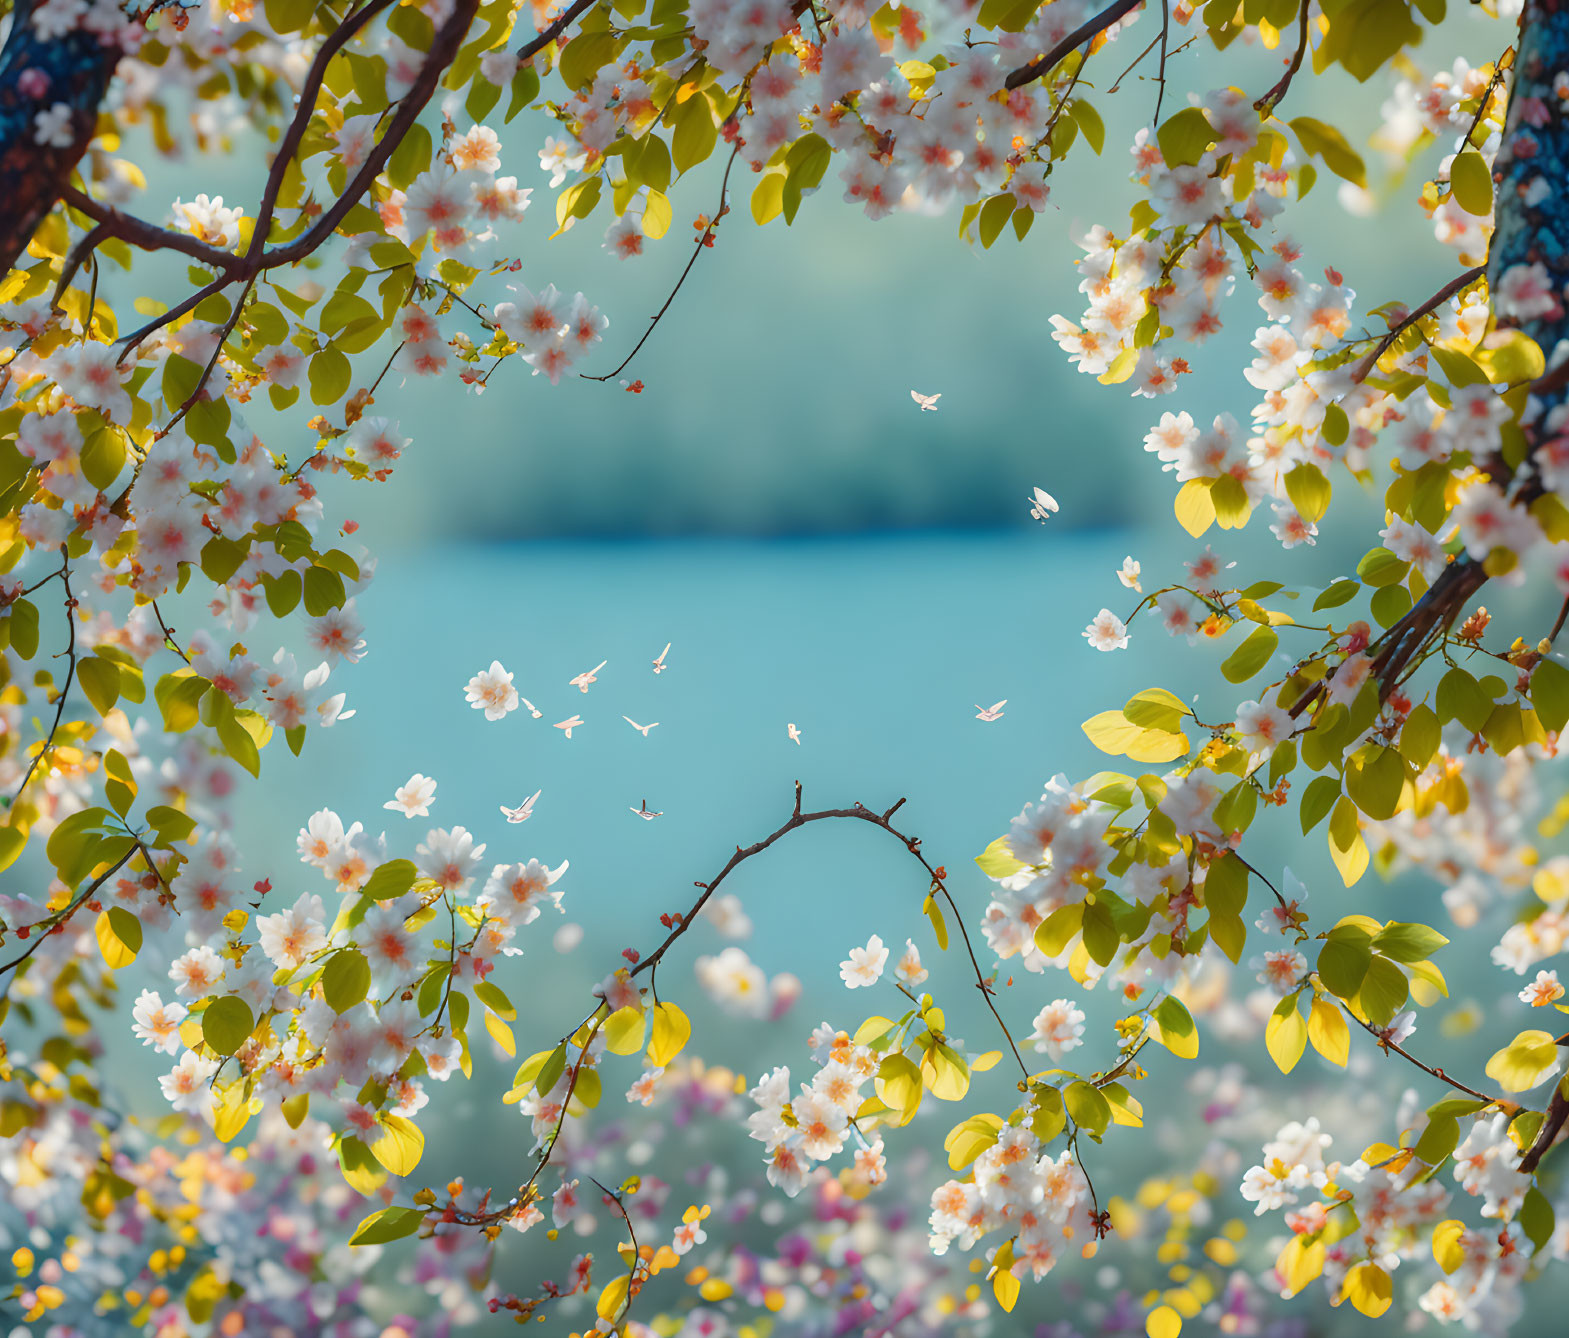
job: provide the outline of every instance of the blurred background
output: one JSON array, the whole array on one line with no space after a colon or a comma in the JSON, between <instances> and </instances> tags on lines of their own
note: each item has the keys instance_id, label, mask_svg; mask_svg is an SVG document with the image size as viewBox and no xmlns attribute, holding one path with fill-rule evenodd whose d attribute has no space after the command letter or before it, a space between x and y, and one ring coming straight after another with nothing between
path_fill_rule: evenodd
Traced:
<instances>
[{"instance_id":1,"label":"blurred background","mask_svg":"<svg viewBox=\"0 0 1569 1338\"><path fill-rule=\"evenodd\" d=\"M1136 623L1128 652L1098 655L1078 634L1103 606L1126 616L1135 601L1113 572L1131 554L1154 589L1200 549L1171 520L1172 481L1143 450L1142 437L1165 410L1246 415L1258 395L1240 376L1259 316L1249 291L1236 295L1225 333L1189 355L1196 374L1157 403L1075 373L1049 337L1049 314L1079 315L1074 237L1093 224L1126 227L1128 146L1154 105L1155 84L1135 74L1113 100L1091 91L1109 126L1104 159L1077 150L1024 244L1008 233L989 252L956 237L957 217L894 217L874 225L841 201L833 175L791 227L752 225L745 171L734 177L733 212L626 376L645 390L569 378L553 389L521 364L499 371L483 395L389 377L373 411L397 418L413 441L389 487L357 487L338 500L380 562L360 605L369 651L359 666L334 672L357 716L311 738L298 761L274 746L236 819L246 876L269 877L280 900L327 887L293 856L294 834L319 807L387 833L391 855L409 855L431 826L467 826L493 861L569 859L564 918L531 925L497 977L518 1004L520 1054L548 1045L579 1016L585 987L663 936L659 914L685 908L732 852L782 823L800 779L808 808L908 800L898 820L940 864L973 931L991 886L970 862L1057 771L1078 779L1110 763L1084 740L1079 722L1155 682L1198 700L1206 718L1227 718L1240 692L1219 680L1216 654ZM858 824L820 824L791 836L728 880L755 928L742 946L766 973L799 976L803 997L782 1020L736 1022L705 1000L691 964L729 941L702 921L672 955L660 986L699 1020L698 1051L753 1078L773 1063L806 1064L805 1035L824 1019L848 1029L892 1000L844 994L837 963L875 932L896 949L914 936L961 1036L988 1048L965 965L937 953L919 908L927 888L918 866L886 834ZM524 256L523 283L585 292L612 320L587 373L609 372L632 347L688 260L688 218L715 208L720 164L680 188L670 237L626 263L603 251L598 217L547 246L554 209L533 155L549 126L522 118L503 132L503 169L537 191L526 224L497 251ZM1346 213L1327 174L1291 223L1308 273L1333 264L1359 294L1357 309L1425 299L1455 272L1415 202L1424 171L1391 182L1369 158L1389 210L1375 220ZM507 1178L527 1168L524 1126L497 1101L512 1066L482 1058L473 1083L438 1094L439 1119L421 1175ZM1263 525L1204 536L1247 577L1325 586L1375 541L1382 504L1339 475L1337 505L1316 547L1282 551ZM1291 819L1260 824L1270 873L1288 862L1309 887L1315 912L1444 917L1431 883L1341 889L1317 834L1304 842ZM1276 79L1282 52L1232 51L1223 74L1188 51L1172 58L1166 111L1193 90L1234 82L1256 95ZM1290 111L1373 128L1385 89L1302 78ZM200 189L251 202L259 182L238 153L190 182L176 165L153 177L150 202ZM491 723L464 703L464 683L498 658L537 708ZM1072 982L1023 976L1001 1003L1019 1029ZM411 822L381 807L414 771L438 780L431 818ZM1478 953L1472 965L1440 959L1463 995L1498 998L1501 979ZM1506 43L1499 26L1477 16L1450 34L1477 64ZM1205 1037L1205 1062L1240 1056L1262 1078L1260 1045ZM1154 34L1147 16L1099 62L1112 74ZM157 1109L154 1068L128 1052L124 1077ZM1372 1131L1349 1105L1337 1152L1353 1158ZM1391 1119L1403 1072L1357 1094ZM1027 496L1039 484L1062 505L1046 526L1030 518ZM1156 1148L1102 1150L1112 1181ZM511 827L497 810L542 790L531 821ZM548 936L563 921L583 926L582 943L558 955ZM738 1130L725 1130L738 1166L757 1153ZM567 680L607 660L586 696ZM919 412L910 390L942 395L935 413ZM551 724L576 713L586 722L568 739ZM1449 64L1453 51L1420 52L1428 71ZM1480 1062L1455 1040L1449 1063ZM1114 1001L1094 999L1091 1031ZM1005 698L1000 720L975 715ZM665 673L650 667L668 641Z\"/></svg>"}]
</instances>

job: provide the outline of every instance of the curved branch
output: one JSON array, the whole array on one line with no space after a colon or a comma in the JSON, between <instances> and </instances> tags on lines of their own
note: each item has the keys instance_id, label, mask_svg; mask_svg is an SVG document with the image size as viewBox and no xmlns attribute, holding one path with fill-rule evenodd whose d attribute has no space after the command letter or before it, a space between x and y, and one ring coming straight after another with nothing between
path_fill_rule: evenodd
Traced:
<instances>
[{"instance_id":1,"label":"curved branch","mask_svg":"<svg viewBox=\"0 0 1569 1338\"><path fill-rule=\"evenodd\" d=\"M1039 58L1009 74L1004 85L1006 89L1011 90L1024 86L1047 73L1082 44L1103 32L1142 4L1144 0L1115 0L1106 9L1093 16Z\"/></svg>"},{"instance_id":2,"label":"curved branch","mask_svg":"<svg viewBox=\"0 0 1569 1338\"><path fill-rule=\"evenodd\" d=\"M1351 378L1354 383L1361 383L1373 370L1378 360L1408 328L1484 276L1488 270L1484 264L1463 272L1393 326L1357 365Z\"/></svg>"}]
</instances>

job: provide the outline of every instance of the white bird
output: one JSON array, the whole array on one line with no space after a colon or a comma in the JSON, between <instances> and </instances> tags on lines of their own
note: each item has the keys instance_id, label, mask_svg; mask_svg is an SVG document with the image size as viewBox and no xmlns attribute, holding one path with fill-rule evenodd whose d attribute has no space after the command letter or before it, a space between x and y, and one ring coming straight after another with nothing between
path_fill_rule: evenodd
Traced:
<instances>
[{"instance_id":1,"label":"white bird","mask_svg":"<svg viewBox=\"0 0 1569 1338\"><path fill-rule=\"evenodd\" d=\"M799 746L801 742L801 734L794 722L787 725L788 738Z\"/></svg>"},{"instance_id":2,"label":"white bird","mask_svg":"<svg viewBox=\"0 0 1569 1338\"><path fill-rule=\"evenodd\" d=\"M543 791L537 789L536 792L516 808L509 808L504 805L500 805L500 810L509 823L522 823L532 816L533 807Z\"/></svg>"},{"instance_id":3,"label":"white bird","mask_svg":"<svg viewBox=\"0 0 1569 1338\"><path fill-rule=\"evenodd\" d=\"M526 698L520 696L519 700L523 706L529 710L533 718L541 718L542 712L530 701Z\"/></svg>"},{"instance_id":4,"label":"white bird","mask_svg":"<svg viewBox=\"0 0 1569 1338\"><path fill-rule=\"evenodd\" d=\"M1039 487L1034 487L1032 498L1027 499L1031 504L1030 515L1044 523L1049 519L1050 514L1058 512L1059 508L1056 499Z\"/></svg>"},{"instance_id":5,"label":"white bird","mask_svg":"<svg viewBox=\"0 0 1569 1338\"><path fill-rule=\"evenodd\" d=\"M564 730L567 739L571 738L573 729L585 723L579 715L575 714L567 719L556 723L553 727Z\"/></svg>"},{"instance_id":6,"label":"white bird","mask_svg":"<svg viewBox=\"0 0 1569 1338\"><path fill-rule=\"evenodd\" d=\"M592 669L584 672L569 680L569 685L577 687L585 694L588 690L588 686L597 680L597 674L609 662L606 660L601 662Z\"/></svg>"},{"instance_id":7,"label":"white bird","mask_svg":"<svg viewBox=\"0 0 1569 1338\"><path fill-rule=\"evenodd\" d=\"M1006 704L1007 698L998 701L988 708L980 707L977 703L976 708L978 713L976 718L985 721L995 721L1005 713L1000 709Z\"/></svg>"},{"instance_id":8,"label":"white bird","mask_svg":"<svg viewBox=\"0 0 1569 1338\"><path fill-rule=\"evenodd\" d=\"M924 395L911 389L911 397L920 407L920 411L937 411L936 401L941 398L941 392L930 395Z\"/></svg>"},{"instance_id":9,"label":"white bird","mask_svg":"<svg viewBox=\"0 0 1569 1338\"><path fill-rule=\"evenodd\" d=\"M660 722L654 722L648 725L641 725L634 721L629 717L623 715L623 719L646 738L648 737L649 731L657 726Z\"/></svg>"},{"instance_id":10,"label":"white bird","mask_svg":"<svg viewBox=\"0 0 1569 1338\"><path fill-rule=\"evenodd\" d=\"M664 662L672 643L667 642L667 645L658 657L652 661L653 671L656 674L662 673L666 666Z\"/></svg>"},{"instance_id":11,"label":"white bird","mask_svg":"<svg viewBox=\"0 0 1569 1338\"><path fill-rule=\"evenodd\" d=\"M646 803L646 799L644 799L640 808L630 808L629 810L645 820L651 820L663 815L661 811L653 811L648 809Z\"/></svg>"}]
</instances>

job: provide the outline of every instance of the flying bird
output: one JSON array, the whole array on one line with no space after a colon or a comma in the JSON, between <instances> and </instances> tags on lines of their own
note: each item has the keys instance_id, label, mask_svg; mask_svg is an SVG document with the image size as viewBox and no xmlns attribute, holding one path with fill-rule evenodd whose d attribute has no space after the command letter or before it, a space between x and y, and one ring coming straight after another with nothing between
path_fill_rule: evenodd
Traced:
<instances>
[{"instance_id":1,"label":"flying bird","mask_svg":"<svg viewBox=\"0 0 1569 1338\"><path fill-rule=\"evenodd\" d=\"M801 742L801 734L794 722L787 725L788 738L799 746Z\"/></svg>"},{"instance_id":2,"label":"flying bird","mask_svg":"<svg viewBox=\"0 0 1569 1338\"><path fill-rule=\"evenodd\" d=\"M671 643L667 642L667 645L658 657L652 661L653 671L656 674L662 673L666 667L665 663L665 659L671 647Z\"/></svg>"},{"instance_id":3,"label":"flying bird","mask_svg":"<svg viewBox=\"0 0 1569 1338\"><path fill-rule=\"evenodd\" d=\"M1030 515L1044 524L1049 518L1050 514L1058 512L1059 508L1057 501L1054 497L1039 487L1034 487L1032 498L1027 499L1031 504Z\"/></svg>"},{"instance_id":4,"label":"flying bird","mask_svg":"<svg viewBox=\"0 0 1569 1338\"><path fill-rule=\"evenodd\" d=\"M602 661L591 670L585 671L569 680L569 685L578 687L582 693L586 693L590 684L596 682L598 672L604 668L608 661Z\"/></svg>"},{"instance_id":5,"label":"flying bird","mask_svg":"<svg viewBox=\"0 0 1569 1338\"><path fill-rule=\"evenodd\" d=\"M911 389L911 397L919 406L921 411L937 411L936 401L941 398L941 392L930 395L924 395Z\"/></svg>"},{"instance_id":6,"label":"flying bird","mask_svg":"<svg viewBox=\"0 0 1569 1338\"><path fill-rule=\"evenodd\" d=\"M623 719L646 738L648 737L649 731L657 726L660 722L654 722L648 725L641 725L634 721L629 717L623 715Z\"/></svg>"},{"instance_id":7,"label":"flying bird","mask_svg":"<svg viewBox=\"0 0 1569 1338\"><path fill-rule=\"evenodd\" d=\"M567 719L556 723L553 727L564 730L567 739L571 738L573 729L585 723L579 715L575 714Z\"/></svg>"},{"instance_id":8,"label":"flying bird","mask_svg":"<svg viewBox=\"0 0 1569 1338\"><path fill-rule=\"evenodd\" d=\"M530 701L526 698L520 696L519 700L523 706L529 710L533 718L541 718L542 712Z\"/></svg>"},{"instance_id":9,"label":"flying bird","mask_svg":"<svg viewBox=\"0 0 1569 1338\"><path fill-rule=\"evenodd\" d=\"M517 808L509 808L504 805L500 805L500 810L509 823L522 823L532 816L534 806L543 790L537 790L534 794L526 799Z\"/></svg>"},{"instance_id":10,"label":"flying bird","mask_svg":"<svg viewBox=\"0 0 1569 1338\"><path fill-rule=\"evenodd\" d=\"M1007 698L998 701L988 708L981 707L977 704L976 708L978 713L976 718L985 721L995 721L1005 713L1000 709L1006 704Z\"/></svg>"},{"instance_id":11,"label":"flying bird","mask_svg":"<svg viewBox=\"0 0 1569 1338\"><path fill-rule=\"evenodd\" d=\"M661 811L653 811L648 809L646 803L646 799L643 799L641 808L629 808L629 811L646 820L651 820L663 815Z\"/></svg>"}]
</instances>

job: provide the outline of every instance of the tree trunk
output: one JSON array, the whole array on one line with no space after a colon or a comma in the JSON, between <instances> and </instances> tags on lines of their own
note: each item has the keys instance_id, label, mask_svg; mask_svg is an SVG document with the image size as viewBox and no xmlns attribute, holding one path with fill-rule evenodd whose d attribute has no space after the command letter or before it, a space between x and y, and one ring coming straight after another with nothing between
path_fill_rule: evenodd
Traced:
<instances>
[{"instance_id":1,"label":"tree trunk","mask_svg":"<svg viewBox=\"0 0 1569 1338\"><path fill-rule=\"evenodd\" d=\"M1521 23L1504 140L1494 164L1496 224L1488 259L1489 289L1496 294L1503 275L1516 265L1544 264L1559 300L1555 311L1523 320L1500 317L1499 326L1519 328L1538 343L1551 364L1556 346L1569 335L1563 295L1569 276L1569 121L1554 81L1569 74L1569 4L1561 0L1527 0ZM1550 374L1537 389L1545 413L1566 398L1565 373ZM1527 435L1534 445L1539 433L1528 426Z\"/></svg>"},{"instance_id":2,"label":"tree trunk","mask_svg":"<svg viewBox=\"0 0 1569 1338\"><path fill-rule=\"evenodd\" d=\"M112 40L107 46L98 33L77 29L60 38L44 38L31 23L32 0L16 0L10 33L0 54L0 270L9 274L41 221L53 207L95 132L99 108L122 51ZM69 110L69 146L39 143L37 118L62 104Z\"/></svg>"}]
</instances>

